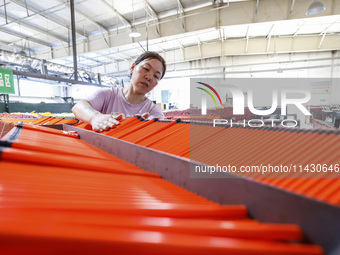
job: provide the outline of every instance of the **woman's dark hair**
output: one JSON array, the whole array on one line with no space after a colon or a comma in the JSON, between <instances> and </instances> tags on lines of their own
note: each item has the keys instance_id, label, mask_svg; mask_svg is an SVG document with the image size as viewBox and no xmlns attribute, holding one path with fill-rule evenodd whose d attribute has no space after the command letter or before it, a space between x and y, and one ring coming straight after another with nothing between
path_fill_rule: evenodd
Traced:
<instances>
[{"instance_id":1,"label":"woman's dark hair","mask_svg":"<svg viewBox=\"0 0 340 255\"><path fill-rule=\"evenodd\" d=\"M156 52L151 51L147 51L143 53L133 62L137 65L141 62L148 59L156 59L158 60L162 63L163 67L163 72L161 76L161 80L162 79L166 71L166 63L162 56L161 56Z\"/></svg>"}]
</instances>

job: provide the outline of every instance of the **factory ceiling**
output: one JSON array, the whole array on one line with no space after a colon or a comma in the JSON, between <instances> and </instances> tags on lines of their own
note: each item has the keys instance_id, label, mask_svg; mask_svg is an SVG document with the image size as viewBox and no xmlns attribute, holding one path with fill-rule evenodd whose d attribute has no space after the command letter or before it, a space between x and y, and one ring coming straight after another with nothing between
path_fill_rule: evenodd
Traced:
<instances>
[{"instance_id":1,"label":"factory ceiling","mask_svg":"<svg viewBox=\"0 0 340 255\"><path fill-rule=\"evenodd\" d=\"M99 72L114 77L126 72L134 59L145 50L157 51L166 58L168 65L195 60L229 56L299 52L335 51L340 49L340 0L322 0L326 10L317 15L307 16L306 11L312 0L118 0L47 0L43 1L31 0L4 0L0 8L0 47L6 55L12 52L38 60L43 60L64 66L73 67L72 33L71 28L71 6L74 1L75 33L77 48L77 64L80 69ZM133 28L142 35L138 37L128 36Z\"/></svg>"}]
</instances>

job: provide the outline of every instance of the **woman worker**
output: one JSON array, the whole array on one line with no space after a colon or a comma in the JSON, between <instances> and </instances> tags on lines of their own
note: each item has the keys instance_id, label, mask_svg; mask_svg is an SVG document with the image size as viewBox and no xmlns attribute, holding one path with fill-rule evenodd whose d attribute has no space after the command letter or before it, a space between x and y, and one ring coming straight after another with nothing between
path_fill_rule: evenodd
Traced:
<instances>
[{"instance_id":1,"label":"woman worker","mask_svg":"<svg viewBox=\"0 0 340 255\"><path fill-rule=\"evenodd\" d=\"M142 119L164 118L162 111L159 107L146 97L146 94L152 90L164 76L166 69L166 64L163 58L156 52L145 52L137 58L130 68L130 82L128 86L123 88L109 88L101 89L85 100L85 99L80 100L71 110L78 119L91 124L93 130L100 131L107 130L115 125L119 124L119 120L125 115L126 116L141 115ZM113 115L113 113L119 113L119 115Z\"/></svg>"}]
</instances>

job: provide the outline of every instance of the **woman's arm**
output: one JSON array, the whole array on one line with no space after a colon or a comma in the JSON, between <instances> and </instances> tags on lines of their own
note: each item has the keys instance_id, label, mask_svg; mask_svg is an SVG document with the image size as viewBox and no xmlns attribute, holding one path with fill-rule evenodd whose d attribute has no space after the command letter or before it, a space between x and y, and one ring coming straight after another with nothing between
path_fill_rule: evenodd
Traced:
<instances>
[{"instance_id":1,"label":"woman's arm","mask_svg":"<svg viewBox=\"0 0 340 255\"><path fill-rule=\"evenodd\" d=\"M72 112L73 112L77 119L81 120L84 122L91 123L92 118L96 115L100 114L100 112L93 109L92 105L86 100L82 99L72 108Z\"/></svg>"},{"instance_id":2,"label":"woman's arm","mask_svg":"<svg viewBox=\"0 0 340 255\"><path fill-rule=\"evenodd\" d=\"M73 112L76 118L84 122L86 122L92 125L92 129L98 131L108 130L108 129L113 127L114 126L119 124L119 120L122 118L122 114L115 116L108 114L103 114L93 108L91 104L86 100L82 99L72 108L72 112Z\"/></svg>"},{"instance_id":3,"label":"woman's arm","mask_svg":"<svg viewBox=\"0 0 340 255\"><path fill-rule=\"evenodd\" d=\"M147 119L151 119L156 118L161 119L161 120L165 118L164 114L163 113L163 112L160 107L153 103L152 104L152 108L149 112L149 115L145 118Z\"/></svg>"}]
</instances>

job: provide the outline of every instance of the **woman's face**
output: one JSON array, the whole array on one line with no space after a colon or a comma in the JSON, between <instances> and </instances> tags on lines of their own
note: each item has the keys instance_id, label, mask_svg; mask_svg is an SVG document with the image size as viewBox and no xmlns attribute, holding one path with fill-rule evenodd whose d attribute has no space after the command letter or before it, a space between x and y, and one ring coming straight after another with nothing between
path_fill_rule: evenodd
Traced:
<instances>
[{"instance_id":1,"label":"woman's face","mask_svg":"<svg viewBox=\"0 0 340 255\"><path fill-rule=\"evenodd\" d=\"M146 59L141 62L137 65L133 64L130 70L131 74L132 74L131 79L131 85L133 86L134 92L138 93L139 94L144 94L144 95L150 91L157 85L160 80L162 76L163 70L163 66L161 62L159 60L155 59Z\"/></svg>"}]
</instances>

